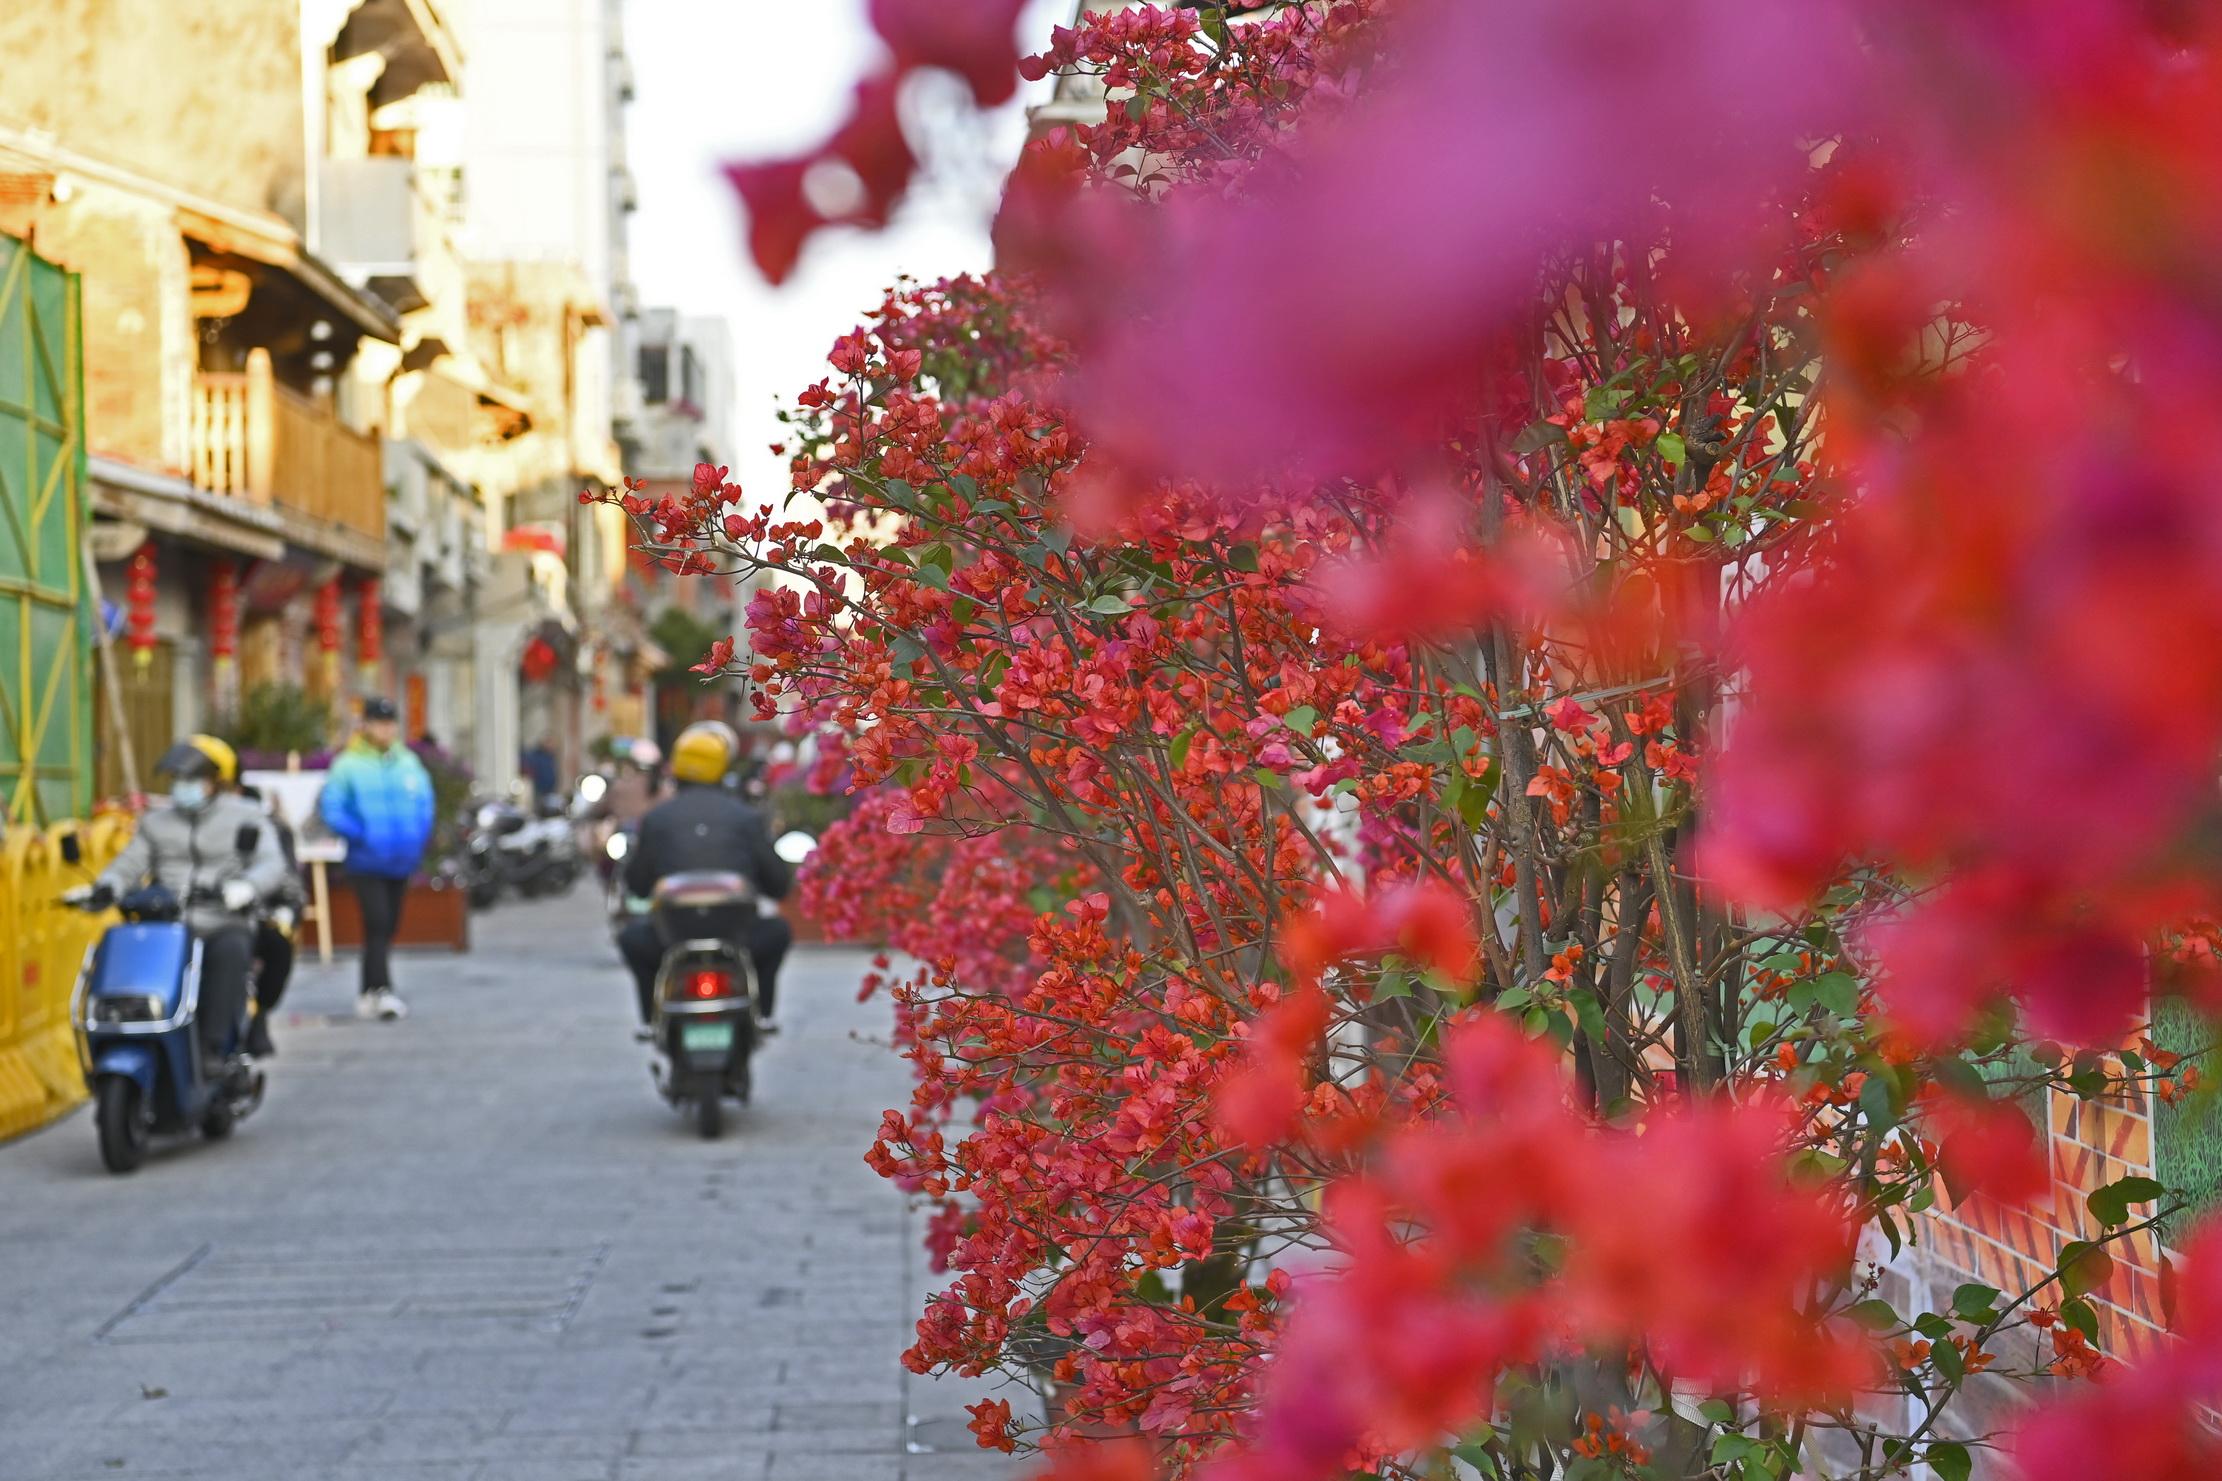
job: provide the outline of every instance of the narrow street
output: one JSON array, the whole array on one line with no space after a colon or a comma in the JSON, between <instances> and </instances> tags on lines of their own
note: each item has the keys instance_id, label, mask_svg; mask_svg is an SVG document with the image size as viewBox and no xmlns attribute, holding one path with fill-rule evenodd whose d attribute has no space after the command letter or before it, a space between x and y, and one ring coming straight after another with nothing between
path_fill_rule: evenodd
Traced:
<instances>
[{"instance_id":1,"label":"narrow street","mask_svg":"<svg viewBox=\"0 0 2222 1481\"><path fill-rule=\"evenodd\" d=\"M590 889L565 901L506 906L476 920L476 950L466 957L407 954L396 969L413 1014L396 1025L354 1020L350 963L303 969L281 1013L269 1101L228 1143L176 1142L130 1178L104 1174L84 1110L0 1153L0 1479L33 1481L132 1476L240 1481L1002 1481L1023 1469L973 1449L962 1408L978 1391L909 1377L898 1362L924 1272L914 1219L860 1159L881 1111L904 1093L901 1062L855 1035L881 1032L885 1006L855 1004L856 955L801 949L784 973L783 1035L759 1061L757 1101L708 1144L655 1096L631 1030L628 994Z\"/></svg>"}]
</instances>

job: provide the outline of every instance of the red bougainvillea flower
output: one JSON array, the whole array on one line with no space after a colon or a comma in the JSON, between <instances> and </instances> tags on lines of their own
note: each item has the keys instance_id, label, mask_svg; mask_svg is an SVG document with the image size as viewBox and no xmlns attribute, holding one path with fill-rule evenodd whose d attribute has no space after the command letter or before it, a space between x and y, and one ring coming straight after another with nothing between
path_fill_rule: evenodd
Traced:
<instances>
[{"instance_id":1,"label":"red bougainvillea flower","mask_svg":"<svg viewBox=\"0 0 2222 1481\"><path fill-rule=\"evenodd\" d=\"M1938 1141L1937 1165L1953 1198L1962 1200L1979 1192L2009 1206L2026 1204L2050 1191L2052 1180L2047 1152L2028 1113L2012 1103L1937 1089L1924 1098L1927 1129Z\"/></svg>"},{"instance_id":2,"label":"red bougainvillea flower","mask_svg":"<svg viewBox=\"0 0 2222 1481\"><path fill-rule=\"evenodd\" d=\"M2149 1477L2161 1481L2198 1481L2222 1473L2222 1441L2206 1421L2205 1412L2222 1399L2222 1225L2210 1220L2186 1243L2175 1287L2174 1340L2133 1367L2111 1366L2099 1385L2045 1406L2017 1430L2009 1448L2020 1481L2076 1481L2095 1476Z\"/></svg>"},{"instance_id":3,"label":"red bougainvillea flower","mask_svg":"<svg viewBox=\"0 0 2222 1481\"><path fill-rule=\"evenodd\" d=\"M869 0L867 13L873 27L892 50L899 70L927 67L946 69L964 77L980 107L993 107L1010 100L1017 88L1020 58L1016 35L1025 0Z\"/></svg>"}]
</instances>

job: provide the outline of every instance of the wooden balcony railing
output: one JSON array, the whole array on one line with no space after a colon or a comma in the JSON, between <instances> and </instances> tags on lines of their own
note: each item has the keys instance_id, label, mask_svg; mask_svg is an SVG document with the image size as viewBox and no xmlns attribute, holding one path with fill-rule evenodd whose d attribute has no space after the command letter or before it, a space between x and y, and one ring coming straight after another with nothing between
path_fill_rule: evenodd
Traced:
<instances>
[{"instance_id":1,"label":"wooden balcony railing","mask_svg":"<svg viewBox=\"0 0 2222 1481\"><path fill-rule=\"evenodd\" d=\"M191 411L189 477L198 488L288 509L382 542L386 533L386 497L378 437L350 430L317 403L274 381L266 352L256 350L243 373L198 373Z\"/></svg>"}]
</instances>

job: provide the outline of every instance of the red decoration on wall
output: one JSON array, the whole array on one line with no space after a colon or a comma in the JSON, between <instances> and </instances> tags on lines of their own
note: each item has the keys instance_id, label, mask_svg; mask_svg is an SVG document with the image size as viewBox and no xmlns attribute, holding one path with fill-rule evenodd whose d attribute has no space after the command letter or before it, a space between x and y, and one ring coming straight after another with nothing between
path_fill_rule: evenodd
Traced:
<instances>
[{"instance_id":1,"label":"red decoration on wall","mask_svg":"<svg viewBox=\"0 0 2222 1481\"><path fill-rule=\"evenodd\" d=\"M228 667L236 656L240 621L238 567L233 561L220 561L212 569L209 609L210 652L220 670Z\"/></svg>"},{"instance_id":2,"label":"red decoration on wall","mask_svg":"<svg viewBox=\"0 0 2222 1481\"><path fill-rule=\"evenodd\" d=\"M377 578L367 578L359 585L358 638L358 662L365 667L377 666L383 659L383 621L381 584Z\"/></svg>"},{"instance_id":3,"label":"red decoration on wall","mask_svg":"<svg viewBox=\"0 0 2222 1481\"><path fill-rule=\"evenodd\" d=\"M558 663L558 657L554 648L542 638L534 637L526 645L521 656L520 667L525 680L534 683L544 683L553 675Z\"/></svg>"},{"instance_id":4,"label":"red decoration on wall","mask_svg":"<svg viewBox=\"0 0 2222 1481\"><path fill-rule=\"evenodd\" d=\"M150 542L141 545L129 562L126 611L126 641L137 667L144 671L151 663L155 646L157 567L154 544Z\"/></svg>"},{"instance_id":5,"label":"red decoration on wall","mask_svg":"<svg viewBox=\"0 0 2222 1481\"><path fill-rule=\"evenodd\" d=\"M336 687L342 620L342 597L338 577L334 578L319 587L316 594L313 614L317 640L327 688Z\"/></svg>"}]
</instances>

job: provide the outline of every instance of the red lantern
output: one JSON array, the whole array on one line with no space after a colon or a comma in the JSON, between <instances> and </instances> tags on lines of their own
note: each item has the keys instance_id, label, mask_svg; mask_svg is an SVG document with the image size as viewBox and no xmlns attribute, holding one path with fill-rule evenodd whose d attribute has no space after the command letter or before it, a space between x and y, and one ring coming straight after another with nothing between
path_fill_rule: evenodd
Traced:
<instances>
[{"instance_id":1,"label":"red lantern","mask_svg":"<svg viewBox=\"0 0 2222 1481\"><path fill-rule=\"evenodd\" d=\"M534 637L526 644L521 657L520 668L526 680L533 683L544 683L553 675L558 663L558 657L553 647L542 638Z\"/></svg>"},{"instance_id":2,"label":"red lantern","mask_svg":"<svg viewBox=\"0 0 2222 1481\"><path fill-rule=\"evenodd\" d=\"M238 572L234 562L225 561L217 564L212 571L210 598L210 652L220 671L227 669L236 655L239 630L239 605Z\"/></svg>"},{"instance_id":3,"label":"red lantern","mask_svg":"<svg viewBox=\"0 0 2222 1481\"><path fill-rule=\"evenodd\" d=\"M129 562L126 613L127 645L131 650L135 664L142 671L150 665L157 642L155 635L156 617L157 563L153 544L149 542L140 547Z\"/></svg>"},{"instance_id":4,"label":"red lantern","mask_svg":"<svg viewBox=\"0 0 2222 1481\"><path fill-rule=\"evenodd\" d=\"M367 669L382 663L383 657L383 620L381 583L375 578L366 578L359 586L358 640L358 662Z\"/></svg>"},{"instance_id":5,"label":"red lantern","mask_svg":"<svg viewBox=\"0 0 2222 1481\"><path fill-rule=\"evenodd\" d=\"M316 595L313 614L326 688L336 687L339 649L341 644L342 600L339 582L336 577L319 587Z\"/></svg>"}]
</instances>

